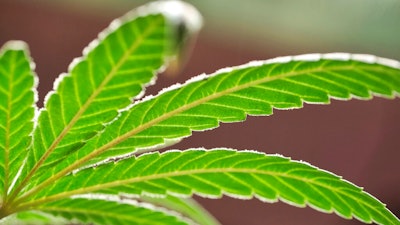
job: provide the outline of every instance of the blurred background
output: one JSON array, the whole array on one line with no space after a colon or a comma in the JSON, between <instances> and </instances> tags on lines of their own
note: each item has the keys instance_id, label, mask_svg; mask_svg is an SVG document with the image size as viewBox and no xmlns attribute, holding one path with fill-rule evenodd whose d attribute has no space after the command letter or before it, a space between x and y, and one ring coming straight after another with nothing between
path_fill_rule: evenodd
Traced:
<instances>
[{"instance_id":1,"label":"blurred background","mask_svg":"<svg viewBox=\"0 0 400 225\"><path fill-rule=\"evenodd\" d=\"M204 27L193 50L193 54L182 72L172 77L161 75L157 84L149 88L148 93L156 93L165 86L184 81L190 77L204 72L211 73L220 68L242 64L252 60L266 59L278 56L308 53L343 52L366 53L400 60L400 0L335 0L300 0L296 1L278 0L195 0L190 1L204 15ZM306 105L303 109L290 111L277 111L270 117L249 117L245 123L225 124L213 131L198 133L178 144L175 148L204 147L209 148L225 146L240 149L251 149L290 156L294 159L307 161L316 166L331 171L360 186L387 204L389 209L400 217L400 99L390 100L375 98L370 101L351 100L347 102L333 101L330 106ZM29 45L39 79L40 107L46 93L51 90L53 81L61 72L65 72L72 59L81 56L82 49L115 18L148 1L122 0L107 1L103 0L61 0L57 1L45 0L26 1L18 0L0 0L0 45L11 39L25 40ZM362 224L354 220L345 220L335 215L319 213L309 208L297 208L281 203L265 204L257 200L237 200L223 197L223 200L197 199L224 224L230 225L293 224Z\"/></svg>"}]
</instances>

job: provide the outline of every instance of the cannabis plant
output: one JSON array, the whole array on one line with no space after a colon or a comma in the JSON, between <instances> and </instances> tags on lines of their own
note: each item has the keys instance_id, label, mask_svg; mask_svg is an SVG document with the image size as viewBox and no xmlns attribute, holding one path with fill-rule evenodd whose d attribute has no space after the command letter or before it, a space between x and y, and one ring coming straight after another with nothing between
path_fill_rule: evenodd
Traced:
<instances>
[{"instance_id":1,"label":"cannabis plant","mask_svg":"<svg viewBox=\"0 0 400 225\"><path fill-rule=\"evenodd\" d=\"M345 218L355 218L366 223L389 224L400 224L399 219L378 200L355 185L331 173L301 161L297 161L277 154L269 155L256 151L225 148L174 150L170 146L197 131L204 131L218 127L220 123L242 122L249 116L270 116L274 109L292 109L302 107L303 103L328 104L331 98L346 100L353 98L369 99L374 95L393 98L400 93L400 62L373 56L341 53L304 55L253 62L240 66L223 69L209 75L201 75L180 84L165 89L155 96L143 97L144 89L155 80L155 74L177 59L189 35L200 27L200 17L192 7L181 2L163 1L144 6L115 21L84 49L82 57L72 62L67 73L62 75L56 80L53 91L46 96L43 109L36 109L36 77L26 44L20 41L7 42L1 49L0 58L0 216L0 223L11 224L219 224L190 197L194 195L216 198L226 195L236 198L257 198L266 202L282 201L300 207L309 206L323 212L334 213Z\"/></svg>"}]
</instances>

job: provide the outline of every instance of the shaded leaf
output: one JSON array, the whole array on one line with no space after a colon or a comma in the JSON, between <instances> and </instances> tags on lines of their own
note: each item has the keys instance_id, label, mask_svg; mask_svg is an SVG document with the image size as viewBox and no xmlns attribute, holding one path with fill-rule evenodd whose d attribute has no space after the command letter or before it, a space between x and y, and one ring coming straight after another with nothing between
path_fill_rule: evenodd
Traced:
<instances>
[{"instance_id":1,"label":"shaded leaf","mask_svg":"<svg viewBox=\"0 0 400 225\"><path fill-rule=\"evenodd\" d=\"M77 198L75 199L67 199L40 206L39 209L45 212L68 219L72 221L77 220L85 224L89 223L92 224L106 225L110 224L129 225L174 225L183 225L188 223L182 221L177 217L161 211L157 210L157 208L150 208L148 204L147 207L142 206L138 203L130 202L130 204L126 203L94 199Z\"/></svg>"},{"instance_id":2,"label":"shaded leaf","mask_svg":"<svg viewBox=\"0 0 400 225\"><path fill-rule=\"evenodd\" d=\"M25 211L14 214L3 219L1 222L2 225L55 225L74 224L70 221L64 218L51 215L51 214L35 210L31 210L33 211Z\"/></svg>"}]
</instances>

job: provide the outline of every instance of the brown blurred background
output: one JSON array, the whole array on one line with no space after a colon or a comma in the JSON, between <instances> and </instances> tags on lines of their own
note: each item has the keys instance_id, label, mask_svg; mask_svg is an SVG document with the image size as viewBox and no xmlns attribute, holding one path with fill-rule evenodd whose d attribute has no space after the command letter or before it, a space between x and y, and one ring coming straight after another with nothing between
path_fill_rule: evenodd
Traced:
<instances>
[{"instance_id":1,"label":"brown blurred background","mask_svg":"<svg viewBox=\"0 0 400 225\"><path fill-rule=\"evenodd\" d=\"M199 38L189 62L183 72L175 78L160 76L157 84L149 89L152 94L164 87L177 82L182 82L192 76L205 72L210 73L219 68L241 64L251 60L272 58L277 56L317 52L344 52L367 53L400 60L400 2L391 0L372 1L364 0L345 1L311 0L292 1L258 0L247 1L233 0L204 0L192 2L205 16L205 27ZM348 102L333 101L330 106L306 105L302 110L278 111L271 117L249 117L245 123L225 124L213 131L198 133L178 144L175 148L204 147L210 148L223 146L241 149L252 149L272 153L279 153L294 159L307 161L312 164L340 175L365 189L385 203L399 217L400 211L400 99L392 100L375 98L370 101L353 100ZM53 81L61 72L65 72L72 59L81 55L82 49L112 20L145 1L132 1L124 0L112 1L98 0L82 1L74 0L53 2L49 0L24 1L19 0L0 0L0 45L11 39L24 40L29 44L32 56L37 66L36 71L40 79L39 90L41 106L45 93L51 90ZM293 224L362 224L354 220L345 220L335 215L319 213L309 208L299 209L282 203L264 204L257 200L244 201L225 198L221 200L198 199L208 209L224 224L230 225Z\"/></svg>"}]
</instances>

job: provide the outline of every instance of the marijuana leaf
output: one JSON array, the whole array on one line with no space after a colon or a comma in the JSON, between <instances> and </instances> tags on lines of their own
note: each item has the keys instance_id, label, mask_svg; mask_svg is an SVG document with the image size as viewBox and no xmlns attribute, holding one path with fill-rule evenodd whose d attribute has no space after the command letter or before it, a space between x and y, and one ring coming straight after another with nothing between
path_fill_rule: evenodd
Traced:
<instances>
[{"instance_id":1,"label":"marijuana leaf","mask_svg":"<svg viewBox=\"0 0 400 225\"><path fill-rule=\"evenodd\" d=\"M33 165L40 166L44 169L60 160L67 154L82 146L85 141L103 129L105 123L109 122L118 115L118 110L125 107L130 103L130 99L136 97L142 90L142 86L151 81L155 71L159 69L164 57L165 45L164 22L162 16L150 16L136 19L132 22L124 24L121 28L109 35L92 50L87 53L85 58L71 68L68 76L61 78L55 92L49 96L45 105L45 109L41 111L38 121L38 125L34 134L34 145L32 152Z\"/></svg>"},{"instance_id":2,"label":"marijuana leaf","mask_svg":"<svg viewBox=\"0 0 400 225\"><path fill-rule=\"evenodd\" d=\"M173 33L171 21L166 21L166 16L161 15L162 5L155 4L129 13L123 17L114 21L106 30L99 34L99 38L92 42L84 51L83 57L74 60L70 66L68 74L61 75L55 83L55 90L46 96L45 108L41 110L33 137L33 145L22 175L23 179L16 190L17 193L25 186L31 177L52 166L69 154L79 149L89 139L103 130L107 123L117 117L118 111L128 106L134 98L140 97L144 87L153 81L155 73L159 71L169 53L170 37Z\"/></svg>"},{"instance_id":3,"label":"marijuana leaf","mask_svg":"<svg viewBox=\"0 0 400 225\"><path fill-rule=\"evenodd\" d=\"M85 165L102 162L112 157L126 157L139 150L165 144L165 140L180 139L191 135L191 131L200 131L214 128L218 126L219 122L236 122L245 120L246 115L271 115L273 108L283 109L298 108L302 107L303 102L323 104L329 103L329 98L348 99L354 96L359 98L368 99L374 94L393 98L395 94L400 92L400 73L397 63L370 56L343 54L328 54L326 55L311 55L281 58L262 62L256 62L227 70L222 70L210 75L203 75L190 80L183 85L171 88L161 92L158 96L145 99L134 104L124 112L99 135L87 142L87 144L47 171L43 178L53 177L46 181L39 179L39 189L70 172Z\"/></svg>"},{"instance_id":4,"label":"marijuana leaf","mask_svg":"<svg viewBox=\"0 0 400 225\"><path fill-rule=\"evenodd\" d=\"M27 152L26 150L30 144L31 140L29 136L32 130L33 126L35 95L35 76L32 71L34 66L30 61L26 45L22 42L12 41L5 44L1 50L0 55L0 147L0 196L2 197L0 203L5 201L10 190L11 190L13 181L22 165L25 156Z\"/></svg>"},{"instance_id":5,"label":"marijuana leaf","mask_svg":"<svg viewBox=\"0 0 400 225\"><path fill-rule=\"evenodd\" d=\"M209 151L201 150L171 151L161 154L157 153L145 154L133 159L103 165L97 168L83 170L73 175L66 176L44 189L29 201L20 206L29 208L33 206L79 194L90 192L106 192L117 193L122 190L127 193L141 195L148 193L159 195L175 194L190 196L194 193L209 197L220 197L224 194L240 198L250 198L254 196L262 200L270 202L281 200L302 207L308 204L314 208L326 212L335 211L338 215L348 218L354 216L363 221L369 223L373 221L382 224L391 224L397 221L396 217L387 210L383 204L354 185L330 173L301 162L293 161L278 155L266 155L261 153L248 151L241 152L225 149L214 149ZM79 187L76 184L76 180L80 181Z\"/></svg>"},{"instance_id":6,"label":"marijuana leaf","mask_svg":"<svg viewBox=\"0 0 400 225\"><path fill-rule=\"evenodd\" d=\"M145 87L153 82L156 72L160 71L174 54L184 52L181 45L188 41L186 36L196 32L200 24L197 12L181 1L163 1L145 6L115 21L86 48L82 57L72 62L67 73L59 77L52 92L47 95L44 108L37 113L34 125L35 77L27 49L23 43L11 42L5 45L0 54L0 219L16 214L16 220L28 223L36 217L44 224L43 216L53 223L59 217L68 222L107 224L219 224L190 197L194 195L217 198L226 195L241 198L257 198L271 203L280 200L301 207L310 206L324 212L334 212L345 218L356 218L366 223L400 224L399 219L378 200L355 185L333 174L305 163L276 155L268 155L252 151L241 151L223 148L207 150L202 149L174 150L162 153L153 152L189 136L195 131L202 131L218 127L220 123L244 121L248 115L261 116L271 115L274 109L288 109L301 108L304 103L327 105L332 98L347 100L352 98L369 99L375 96L394 98L400 94L400 62L373 56L342 53L301 55L254 62L244 65L220 70L210 75L202 75L161 91L158 95L141 98Z\"/></svg>"}]
</instances>

